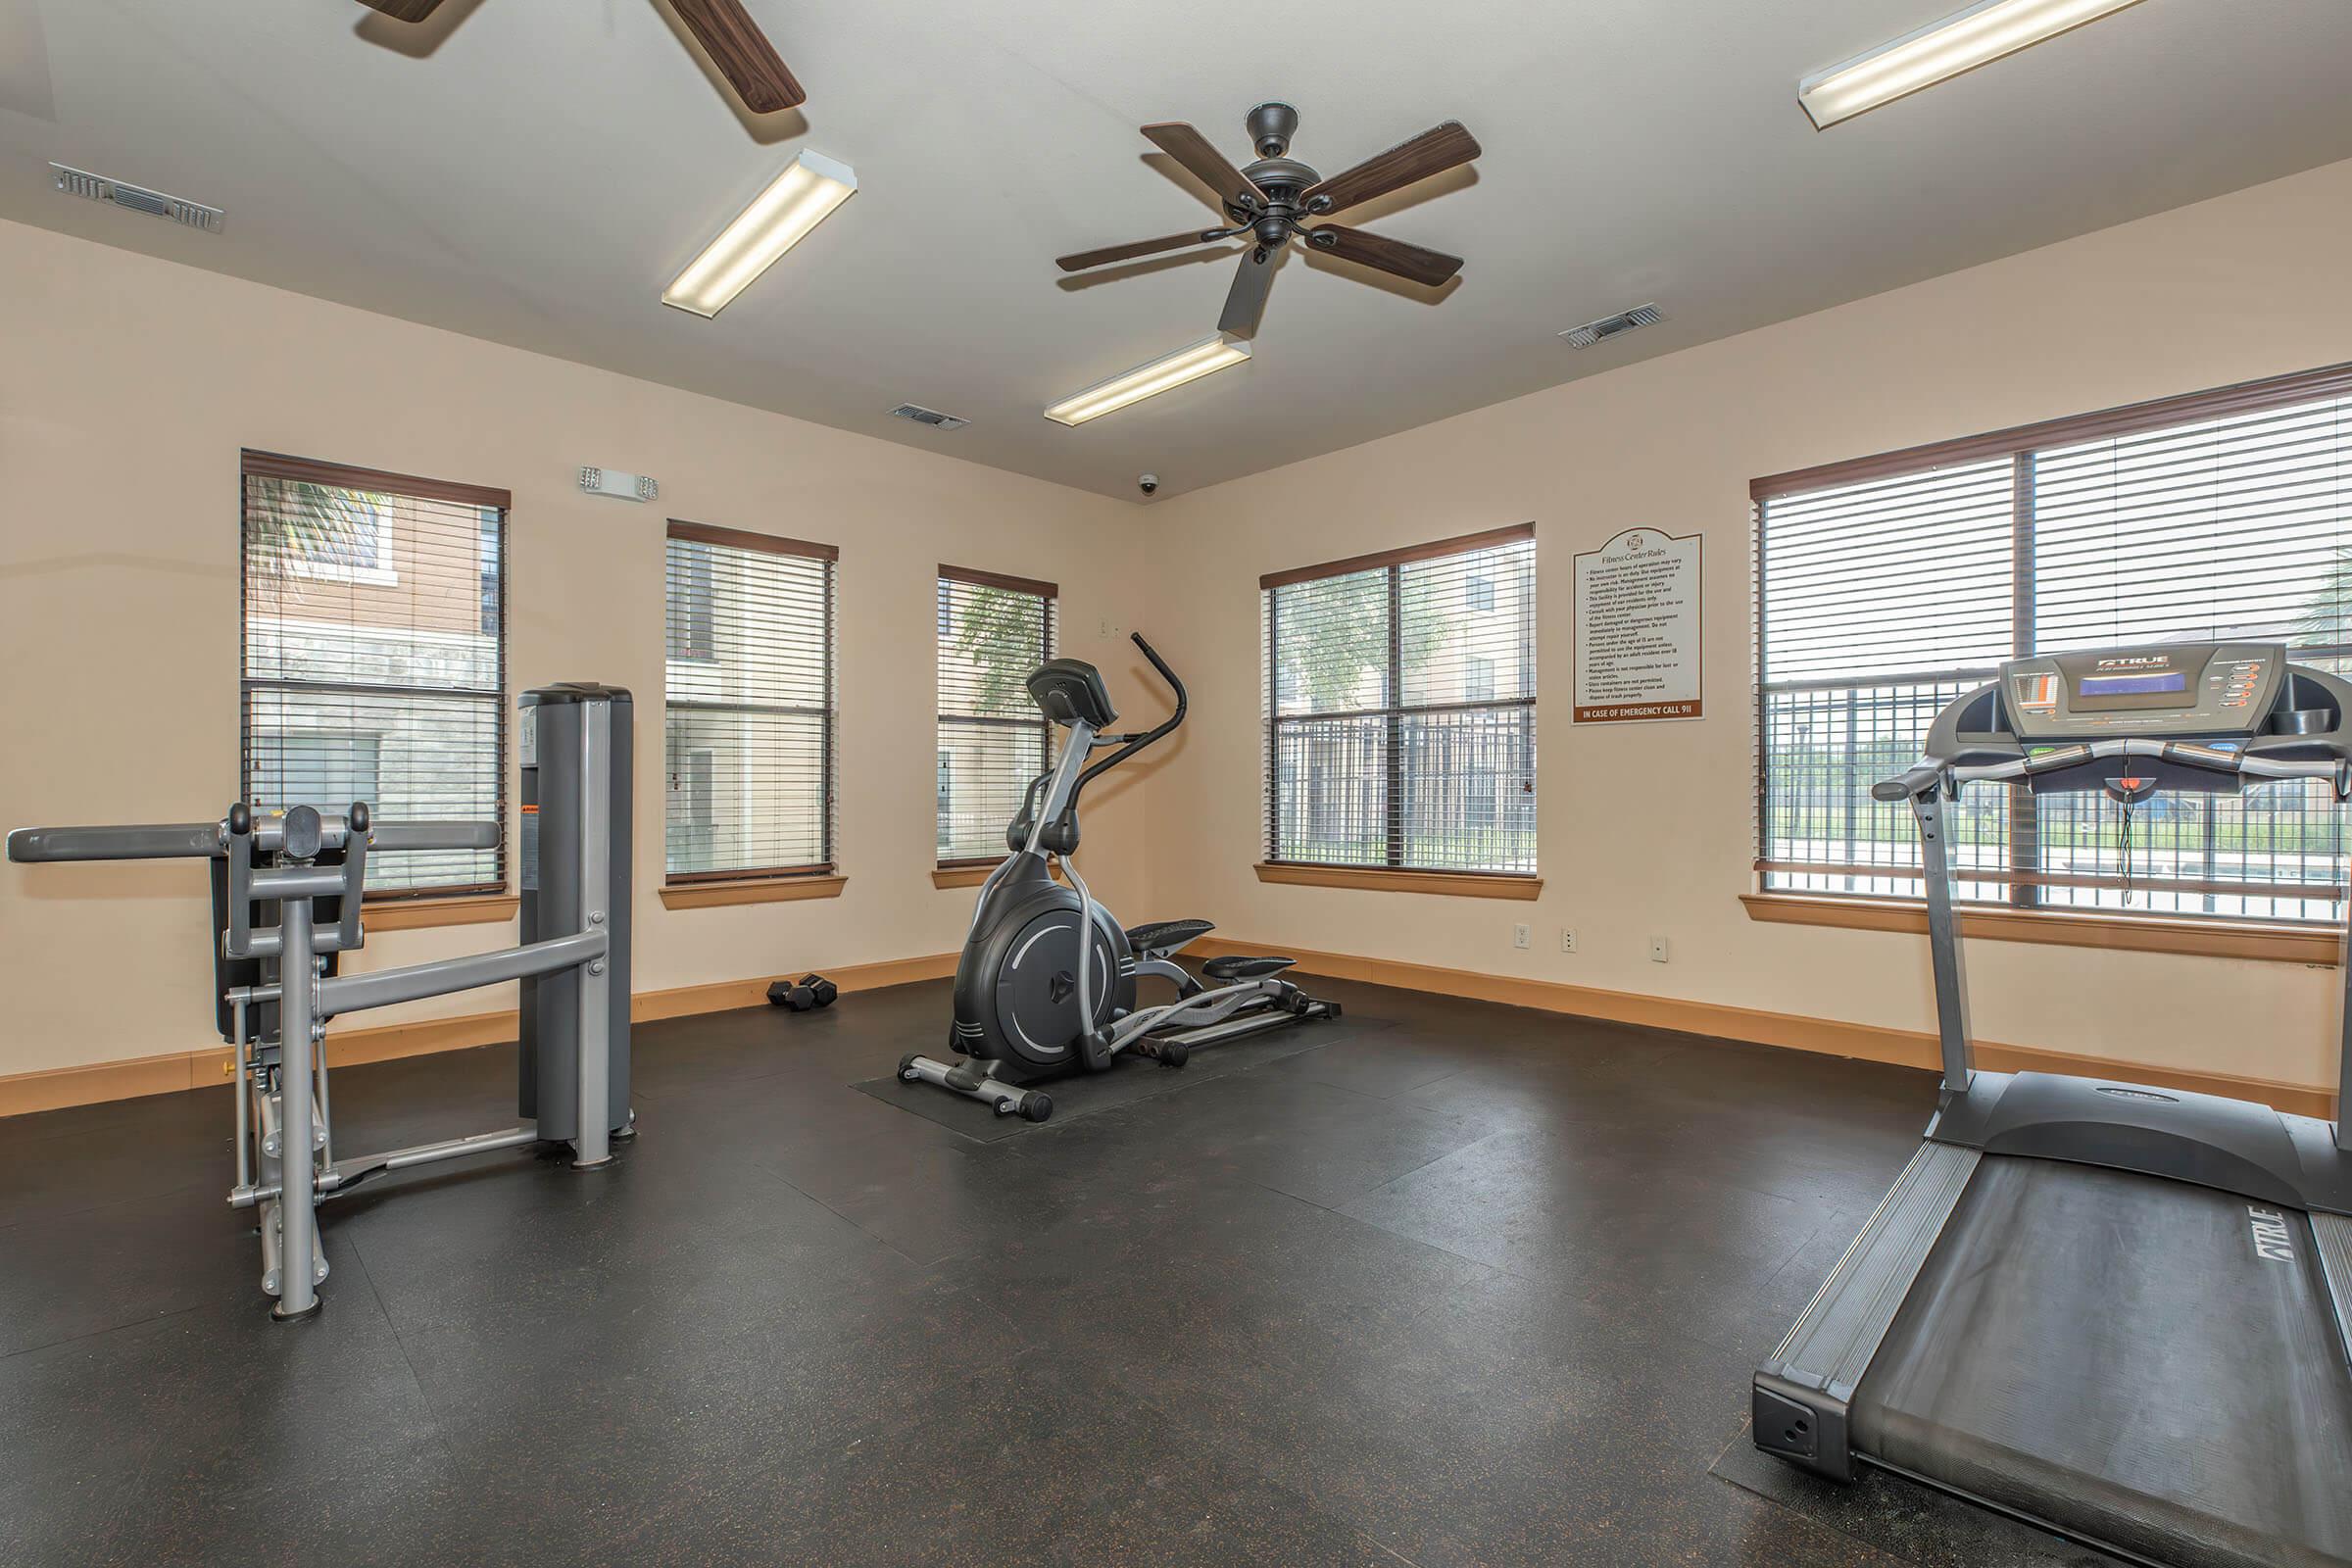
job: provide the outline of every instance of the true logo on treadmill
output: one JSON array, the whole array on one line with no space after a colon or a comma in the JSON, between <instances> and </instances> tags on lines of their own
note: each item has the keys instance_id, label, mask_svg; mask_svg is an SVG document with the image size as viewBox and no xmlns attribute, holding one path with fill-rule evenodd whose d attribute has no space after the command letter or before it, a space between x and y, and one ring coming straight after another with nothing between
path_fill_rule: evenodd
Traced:
<instances>
[{"instance_id":1,"label":"true logo on treadmill","mask_svg":"<svg viewBox=\"0 0 2352 1568\"><path fill-rule=\"evenodd\" d=\"M2285 1216L2277 1211L2249 1205L2249 1215L2256 1252L2261 1259L2278 1262L2292 1262L2295 1256Z\"/></svg>"}]
</instances>

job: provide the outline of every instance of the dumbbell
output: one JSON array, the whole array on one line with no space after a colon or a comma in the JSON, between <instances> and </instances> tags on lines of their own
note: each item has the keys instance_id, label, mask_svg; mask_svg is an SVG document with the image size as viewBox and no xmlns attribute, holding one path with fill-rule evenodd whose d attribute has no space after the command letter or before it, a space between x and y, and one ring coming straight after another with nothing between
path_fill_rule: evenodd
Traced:
<instances>
[{"instance_id":1,"label":"dumbbell","mask_svg":"<svg viewBox=\"0 0 2352 1568\"><path fill-rule=\"evenodd\" d=\"M766 995L770 1003L794 1012L804 1012L831 1005L839 994L838 985L818 974L808 974L797 982L780 980L771 983Z\"/></svg>"}]
</instances>

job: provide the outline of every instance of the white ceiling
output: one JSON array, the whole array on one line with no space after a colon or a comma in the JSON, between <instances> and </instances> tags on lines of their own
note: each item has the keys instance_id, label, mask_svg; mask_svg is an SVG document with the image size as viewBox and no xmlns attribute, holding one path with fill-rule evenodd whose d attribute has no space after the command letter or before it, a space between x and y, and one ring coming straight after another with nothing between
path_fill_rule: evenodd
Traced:
<instances>
[{"instance_id":1,"label":"white ceiling","mask_svg":"<svg viewBox=\"0 0 2352 1568\"><path fill-rule=\"evenodd\" d=\"M2343 68L2352 57L2352 4L2339 0L2155 0L1821 135L1794 104L1795 79L1956 8L1956 0L748 0L810 95L803 111L744 118L657 0L450 0L423 29L388 23L348 0L0 0L0 216L1131 499L1146 468L1172 494L1346 446L1532 390L2352 155ZM1045 404L1212 330L1233 266L1231 244L1065 281L1051 258L1213 220L1200 192L1136 133L1146 121L1191 120L1239 164L1245 110L1271 96L1300 109L1295 155L1330 173L1448 117L1465 121L1487 149L1475 168L1356 210L1348 221L1466 256L1464 275L1439 296L1296 252L1284 264L1251 363L1073 431L1040 417ZM803 145L854 165L859 194L712 322L660 307L660 288ZM225 207L226 232L214 237L54 192L47 159ZM1653 299L1670 319L1629 340L1576 353L1556 330ZM969 429L939 433L885 416L902 400L969 416Z\"/></svg>"}]
</instances>

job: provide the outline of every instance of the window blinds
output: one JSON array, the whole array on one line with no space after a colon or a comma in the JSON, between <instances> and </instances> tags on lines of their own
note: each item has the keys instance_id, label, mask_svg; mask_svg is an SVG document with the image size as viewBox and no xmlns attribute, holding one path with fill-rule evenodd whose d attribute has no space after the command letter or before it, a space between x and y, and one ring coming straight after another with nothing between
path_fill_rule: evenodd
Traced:
<instances>
[{"instance_id":1,"label":"window blinds","mask_svg":"<svg viewBox=\"0 0 2352 1568\"><path fill-rule=\"evenodd\" d=\"M1269 859L1298 863L1521 874L1536 870L1534 544L1531 524L1261 578L1267 719L1266 830Z\"/></svg>"},{"instance_id":2,"label":"window blinds","mask_svg":"<svg viewBox=\"0 0 2352 1568\"><path fill-rule=\"evenodd\" d=\"M2330 370L1930 449L1908 469L1899 455L1758 485L1760 867L1768 889L1918 896L1918 848L1908 810L1869 801L1869 783L1908 765L1941 704L1988 678L1998 661L2027 654L2160 641L2236 638L2285 641L2301 662L2342 670L2352 635L2352 374ZM2129 888L2114 808L2098 797L1968 790L1951 845L1967 873L1960 896L2026 906L2276 919L2337 920L2343 849L2339 815L2319 791L2267 785L2235 797L2166 795L2135 809Z\"/></svg>"},{"instance_id":3,"label":"window blinds","mask_svg":"<svg viewBox=\"0 0 2352 1568\"><path fill-rule=\"evenodd\" d=\"M836 549L828 546L672 520L666 557L665 858L667 880L676 882L826 872L834 868L835 724L833 660Z\"/></svg>"},{"instance_id":4,"label":"window blinds","mask_svg":"<svg viewBox=\"0 0 2352 1568\"><path fill-rule=\"evenodd\" d=\"M248 451L242 458L242 799L267 811L302 805L338 812L363 801L382 819L450 818L504 820L504 631L506 493ZM504 891L504 849L371 857L366 882L371 897Z\"/></svg>"},{"instance_id":5,"label":"window blinds","mask_svg":"<svg viewBox=\"0 0 2352 1568\"><path fill-rule=\"evenodd\" d=\"M1005 832L1031 780L1051 764L1054 730L1027 694L1026 678L1055 648L1057 588L1052 583L942 564L938 569L936 610L938 729L936 839L939 865L991 863L1005 854Z\"/></svg>"}]
</instances>

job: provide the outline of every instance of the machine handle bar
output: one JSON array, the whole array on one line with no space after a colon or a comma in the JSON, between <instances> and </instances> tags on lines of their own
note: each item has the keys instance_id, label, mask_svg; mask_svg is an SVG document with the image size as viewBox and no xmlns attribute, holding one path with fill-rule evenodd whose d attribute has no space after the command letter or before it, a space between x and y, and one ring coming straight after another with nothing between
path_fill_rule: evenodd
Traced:
<instances>
[{"instance_id":1,"label":"machine handle bar","mask_svg":"<svg viewBox=\"0 0 2352 1568\"><path fill-rule=\"evenodd\" d=\"M220 823L199 823L101 826L30 827L12 830L7 837L8 859L22 863L218 857L222 853Z\"/></svg>"},{"instance_id":2,"label":"machine handle bar","mask_svg":"<svg viewBox=\"0 0 2352 1568\"><path fill-rule=\"evenodd\" d=\"M197 858L212 858L225 855L228 835L224 822L104 826L29 827L13 830L7 837L8 859L21 863ZM498 846L500 830L496 821L418 820L369 824L364 836L370 851L405 851L489 849ZM273 847L270 827L279 819L264 815L253 820L266 849ZM343 839L342 818L330 816L327 840L338 845Z\"/></svg>"},{"instance_id":3,"label":"machine handle bar","mask_svg":"<svg viewBox=\"0 0 2352 1568\"><path fill-rule=\"evenodd\" d=\"M1131 633L1131 639L1170 688L1175 698L1173 710L1159 725L1126 740L1115 752L1085 769L1077 781L1079 787L1177 729L1185 720L1189 703L1188 693L1182 681L1141 633Z\"/></svg>"},{"instance_id":4,"label":"machine handle bar","mask_svg":"<svg viewBox=\"0 0 2352 1568\"><path fill-rule=\"evenodd\" d=\"M1993 763L1951 765L1923 760L1898 777L1880 781L1871 788L1874 799L1890 803L1912 799L1942 783L2008 782L2111 759L2143 758L2212 772L2266 780L2320 779L2338 781L2345 767L2336 760L2279 760L2182 741L2131 737L2067 746Z\"/></svg>"}]
</instances>

